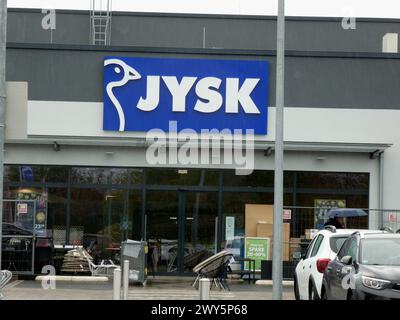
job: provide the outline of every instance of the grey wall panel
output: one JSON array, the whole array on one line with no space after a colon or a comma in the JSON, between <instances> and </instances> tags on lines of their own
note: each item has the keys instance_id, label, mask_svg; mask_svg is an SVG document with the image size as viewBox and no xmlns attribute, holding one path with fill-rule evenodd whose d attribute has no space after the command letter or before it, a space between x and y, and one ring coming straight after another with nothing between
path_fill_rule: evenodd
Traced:
<instances>
[{"instance_id":1,"label":"grey wall panel","mask_svg":"<svg viewBox=\"0 0 400 320\"><path fill-rule=\"evenodd\" d=\"M205 36L205 48L246 49L263 49L273 46L274 28L266 28L267 24L275 25L272 21L253 20L215 19L209 18L149 17L144 17L118 16L113 19L112 45L127 45L144 46L196 48L203 48L203 32Z\"/></svg>"},{"instance_id":2,"label":"grey wall panel","mask_svg":"<svg viewBox=\"0 0 400 320\"><path fill-rule=\"evenodd\" d=\"M111 52L60 50L13 49L12 49L8 49L7 70L7 81L28 81L29 100L68 101L103 102L103 61L105 56L139 56L192 58L227 59L266 59L266 57L232 56L226 55L172 54L121 52Z\"/></svg>"},{"instance_id":3,"label":"grey wall panel","mask_svg":"<svg viewBox=\"0 0 400 320\"><path fill-rule=\"evenodd\" d=\"M205 43L207 48L276 50L276 17L209 15L163 14L145 13L113 13L111 44L119 46L175 47L192 48L203 48L203 28L207 29ZM366 19L357 19L356 30L343 30L340 18L305 18L287 17L287 50L315 51L382 52L382 38L385 33L392 32L400 33L400 24L398 20ZM50 43L50 31L42 30L41 21L44 15L39 10L24 10L10 9L8 20L8 42L37 43ZM62 44L89 44L89 12L59 10L56 15L57 27L52 36L53 43Z\"/></svg>"},{"instance_id":4,"label":"grey wall panel","mask_svg":"<svg viewBox=\"0 0 400 320\"><path fill-rule=\"evenodd\" d=\"M371 58L314 56L310 55L306 56L289 55L287 59L286 76L286 107L325 107L348 108L380 108L395 109L400 108L400 59L394 58ZM144 56L219 59L262 59L270 61L270 105L275 105L275 57L262 55L190 54L121 52L108 52L89 50L45 50L8 48L7 53L7 81L28 81L29 100L79 101L98 102L103 101L103 60L105 56L113 55L120 56Z\"/></svg>"},{"instance_id":5,"label":"grey wall panel","mask_svg":"<svg viewBox=\"0 0 400 320\"><path fill-rule=\"evenodd\" d=\"M296 20L287 22L286 32L287 50L293 50L318 51L376 52L382 52L382 38L387 33L400 33L400 23L396 22L382 22L364 21L361 19L356 22L356 29L343 30L341 20L333 21L316 21Z\"/></svg>"},{"instance_id":6,"label":"grey wall panel","mask_svg":"<svg viewBox=\"0 0 400 320\"><path fill-rule=\"evenodd\" d=\"M322 107L377 108L400 109L400 76L400 59L334 58L316 58L310 57L294 58L287 58L286 81L286 106L307 107Z\"/></svg>"},{"instance_id":7,"label":"grey wall panel","mask_svg":"<svg viewBox=\"0 0 400 320\"><path fill-rule=\"evenodd\" d=\"M7 42L35 43L53 43L76 44L89 44L89 32L90 26L89 19L89 15L62 13L60 12L56 13L56 29L52 31L43 29L42 24L42 19L46 16L40 12L31 12L33 11L24 12L9 10L8 19Z\"/></svg>"}]
</instances>

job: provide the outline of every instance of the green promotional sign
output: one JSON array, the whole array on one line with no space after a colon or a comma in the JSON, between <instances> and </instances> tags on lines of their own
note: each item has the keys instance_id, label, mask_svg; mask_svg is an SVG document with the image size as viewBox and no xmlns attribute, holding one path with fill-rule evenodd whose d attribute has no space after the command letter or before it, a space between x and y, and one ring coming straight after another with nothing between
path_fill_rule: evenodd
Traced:
<instances>
[{"instance_id":1,"label":"green promotional sign","mask_svg":"<svg viewBox=\"0 0 400 320\"><path fill-rule=\"evenodd\" d=\"M249 237L245 239L245 256L246 258L255 260L255 268L257 271L261 270L261 260L269 260L270 238L261 238ZM245 269L249 270L249 264L247 261L245 264Z\"/></svg>"}]
</instances>

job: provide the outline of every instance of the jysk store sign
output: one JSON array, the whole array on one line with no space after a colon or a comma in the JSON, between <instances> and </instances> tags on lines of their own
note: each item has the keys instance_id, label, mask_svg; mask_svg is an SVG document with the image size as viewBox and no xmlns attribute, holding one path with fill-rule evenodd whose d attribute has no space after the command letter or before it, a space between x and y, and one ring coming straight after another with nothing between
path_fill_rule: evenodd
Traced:
<instances>
[{"instance_id":1,"label":"jysk store sign","mask_svg":"<svg viewBox=\"0 0 400 320\"><path fill-rule=\"evenodd\" d=\"M168 133L170 121L176 121L178 131L185 129L191 129L197 132L204 130L219 129L242 130L253 129L255 134L267 134L267 126L269 65L267 61L175 59L111 57L106 57L104 63L104 108L103 129L111 131L147 131L158 128Z\"/></svg>"}]
</instances>

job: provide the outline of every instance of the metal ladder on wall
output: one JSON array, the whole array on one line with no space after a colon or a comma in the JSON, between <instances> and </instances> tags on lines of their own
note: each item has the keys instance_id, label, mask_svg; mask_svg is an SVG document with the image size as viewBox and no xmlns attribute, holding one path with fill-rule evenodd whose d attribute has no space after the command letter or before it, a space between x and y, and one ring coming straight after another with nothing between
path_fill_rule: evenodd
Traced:
<instances>
[{"instance_id":1,"label":"metal ladder on wall","mask_svg":"<svg viewBox=\"0 0 400 320\"><path fill-rule=\"evenodd\" d=\"M90 0L90 44L95 45L110 45L111 41L111 33L112 11L112 0Z\"/></svg>"}]
</instances>

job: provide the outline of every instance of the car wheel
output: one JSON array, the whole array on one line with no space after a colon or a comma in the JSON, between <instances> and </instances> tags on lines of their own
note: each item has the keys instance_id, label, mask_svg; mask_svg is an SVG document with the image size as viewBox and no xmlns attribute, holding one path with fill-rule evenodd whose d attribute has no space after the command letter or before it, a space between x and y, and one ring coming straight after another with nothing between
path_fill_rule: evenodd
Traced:
<instances>
[{"instance_id":1,"label":"car wheel","mask_svg":"<svg viewBox=\"0 0 400 320\"><path fill-rule=\"evenodd\" d=\"M321 300L328 300L327 294L325 288L323 287L321 291Z\"/></svg>"},{"instance_id":2,"label":"car wheel","mask_svg":"<svg viewBox=\"0 0 400 320\"><path fill-rule=\"evenodd\" d=\"M347 300L356 300L354 296L352 291L350 290L349 289L347 296Z\"/></svg>"},{"instance_id":3,"label":"car wheel","mask_svg":"<svg viewBox=\"0 0 400 320\"><path fill-rule=\"evenodd\" d=\"M300 297L298 283L296 275L294 278L294 290L295 300L300 300Z\"/></svg>"},{"instance_id":4,"label":"car wheel","mask_svg":"<svg viewBox=\"0 0 400 320\"><path fill-rule=\"evenodd\" d=\"M310 285L309 294L309 300L320 300L319 296L318 295L317 291L313 283L311 281Z\"/></svg>"}]
</instances>

